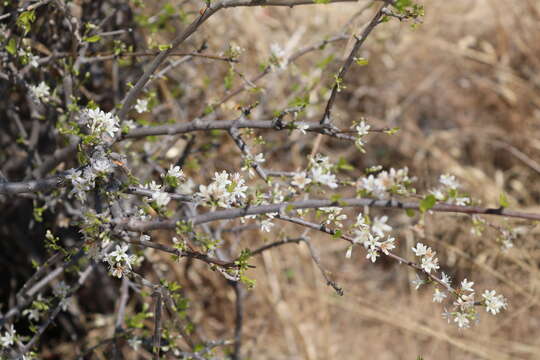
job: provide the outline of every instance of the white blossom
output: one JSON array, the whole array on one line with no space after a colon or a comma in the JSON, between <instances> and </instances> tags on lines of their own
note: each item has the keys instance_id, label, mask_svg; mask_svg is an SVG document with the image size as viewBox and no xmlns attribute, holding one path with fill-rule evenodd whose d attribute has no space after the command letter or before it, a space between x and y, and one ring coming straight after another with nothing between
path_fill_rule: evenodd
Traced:
<instances>
[{"instance_id":1,"label":"white blossom","mask_svg":"<svg viewBox=\"0 0 540 360\"><path fill-rule=\"evenodd\" d=\"M387 255L389 255L390 250L391 250L395 248L395 238L391 237L388 237L385 241L380 244L379 247L382 252Z\"/></svg>"},{"instance_id":2,"label":"white blossom","mask_svg":"<svg viewBox=\"0 0 540 360\"><path fill-rule=\"evenodd\" d=\"M112 162L103 152L98 151L94 154L90 160L91 165L93 169L97 173L108 173L112 172L115 165Z\"/></svg>"},{"instance_id":3,"label":"white blossom","mask_svg":"<svg viewBox=\"0 0 540 360\"><path fill-rule=\"evenodd\" d=\"M29 65L33 67L33 68L37 68L39 67L39 63L40 57L31 53L27 53L28 57L28 61Z\"/></svg>"},{"instance_id":4,"label":"white blossom","mask_svg":"<svg viewBox=\"0 0 540 360\"><path fill-rule=\"evenodd\" d=\"M115 250L106 255L104 259L109 265L109 271L111 275L120 278L126 273L132 269L132 265L139 259L136 255L128 255L127 252L129 248L128 245L117 246L117 244Z\"/></svg>"},{"instance_id":5,"label":"white blossom","mask_svg":"<svg viewBox=\"0 0 540 360\"><path fill-rule=\"evenodd\" d=\"M301 189L304 189L307 185L311 183L312 181L309 177L308 179L306 172L301 172L297 173L293 176L291 184Z\"/></svg>"},{"instance_id":6,"label":"white blossom","mask_svg":"<svg viewBox=\"0 0 540 360\"><path fill-rule=\"evenodd\" d=\"M30 321L38 321L39 319L40 314L38 309L33 309L25 309L22 314L27 317Z\"/></svg>"},{"instance_id":7,"label":"white blossom","mask_svg":"<svg viewBox=\"0 0 540 360\"><path fill-rule=\"evenodd\" d=\"M358 243L363 244L366 249L369 245L368 244L370 240L373 236L369 230L369 228L359 228L354 230L353 238L352 240L354 244Z\"/></svg>"},{"instance_id":8,"label":"white blossom","mask_svg":"<svg viewBox=\"0 0 540 360\"><path fill-rule=\"evenodd\" d=\"M450 189L458 189L460 186L459 182L456 180L455 176L448 174L444 174L440 176L439 181L442 184L446 187Z\"/></svg>"},{"instance_id":9,"label":"white blossom","mask_svg":"<svg viewBox=\"0 0 540 360\"><path fill-rule=\"evenodd\" d=\"M381 199L386 197L386 188L381 180L377 178L372 175L365 178L359 179L357 187L366 191L370 194L377 198Z\"/></svg>"},{"instance_id":10,"label":"white blossom","mask_svg":"<svg viewBox=\"0 0 540 360\"><path fill-rule=\"evenodd\" d=\"M348 259L351 258L352 255L353 245L349 245L351 246L348 246L345 257Z\"/></svg>"},{"instance_id":11,"label":"white blossom","mask_svg":"<svg viewBox=\"0 0 540 360\"><path fill-rule=\"evenodd\" d=\"M67 308L68 304L68 300L69 300L67 296L69 295L70 288L64 281L60 281L53 289L53 290L54 295L60 298L60 306L64 312Z\"/></svg>"},{"instance_id":12,"label":"white blossom","mask_svg":"<svg viewBox=\"0 0 540 360\"><path fill-rule=\"evenodd\" d=\"M435 190L430 190L430 193L435 196L436 200L442 201L443 200L447 197L441 189L433 189Z\"/></svg>"},{"instance_id":13,"label":"white blossom","mask_svg":"<svg viewBox=\"0 0 540 360\"><path fill-rule=\"evenodd\" d=\"M494 315L498 314L502 309L506 309L508 305L506 299L501 295L497 295L495 290L488 291L486 289L482 296L484 298L486 307L486 311Z\"/></svg>"},{"instance_id":14,"label":"white blossom","mask_svg":"<svg viewBox=\"0 0 540 360\"><path fill-rule=\"evenodd\" d=\"M366 258L371 260L373 263L376 262L377 257L381 256L380 255L378 251L374 248L370 248L367 253Z\"/></svg>"},{"instance_id":15,"label":"white blossom","mask_svg":"<svg viewBox=\"0 0 540 360\"><path fill-rule=\"evenodd\" d=\"M432 256L423 256L421 265L422 269L428 273L431 273L432 270L436 270L439 269L438 260L438 259Z\"/></svg>"},{"instance_id":16,"label":"white blossom","mask_svg":"<svg viewBox=\"0 0 540 360\"><path fill-rule=\"evenodd\" d=\"M442 272L441 273L441 282L442 282L449 287L451 286L451 278L446 273Z\"/></svg>"},{"instance_id":17,"label":"white blossom","mask_svg":"<svg viewBox=\"0 0 540 360\"><path fill-rule=\"evenodd\" d=\"M371 227L372 232L377 235L383 237L386 232L390 232L392 230L392 226L386 224L387 220L388 220L388 216L383 216L381 217L377 217L375 218Z\"/></svg>"},{"instance_id":18,"label":"white blossom","mask_svg":"<svg viewBox=\"0 0 540 360\"><path fill-rule=\"evenodd\" d=\"M231 186L230 187L229 192L231 197L236 201L241 201L241 200L246 198L247 196L247 191L248 187L245 184L245 180L242 178L240 173L235 173L232 178Z\"/></svg>"},{"instance_id":19,"label":"white blossom","mask_svg":"<svg viewBox=\"0 0 540 360\"><path fill-rule=\"evenodd\" d=\"M153 193L152 194L152 200L156 202L156 203L159 207L163 207L167 205L170 202L171 198L169 194L165 192L157 191Z\"/></svg>"},{"instance_id":20,"label":"white blossom","mask_svg":"<svg viewBox=\"0 0 540 360\"><path fill-rule=\"evenodd\" d=\"M468 318L468 314L459 312L455 314L454 321L455 322L457 323L459 328L468 328L470 325L470 321Z\"/></svg>"},{"instance_id":21,"label":"white blossom","mask_svg":"<svg viewBox=\"0 0 540 360\"><path fill-rule=\"evenodd\" d=\"M461 290L466 291L468 291L473 292L474 290L472 286L474 285L474 282L468 282L466 278L461 282Z\"/></svg>"},{"instance_id":22,"label":"white blossom","mask_svg":"<svg viewBox=\"0 0 540 360\"><path fill-rule=\"evenodd\" d=\"M12 323L10 324L6 331L0 335L0 348L7 348L13 345L16 340L16 333Z\"/></svg>"},{"instance_id":23,"label":"white blossom","mask_svg":"<svg viewBox=\"0 0 540 360\"><path fill-rule=\"evenodd\" d=\"M441 291L437 288L435 288L435 291L433 295L433 302L442 303L442 301L448 296L443 292Z\"/></svg>"},{"instance_id":24,"label":"white blossom","mask_svg":"<svg viewBox=\"0 0 540 360\"><path fill-rule=\"evenodd\" d=\"M365 123L366 122L362 120L355 128L356 131L358 136L360 137L364 136L368 134L371 127L371 126Z\"/></svg>"},{"instance_id":25,"label":"white blossom","mask_svg":"<svg viewBox=\"0 0 540 360\"><path fill-rule=\"evenodd\" d=\"M274 62L273 67L277 66L280 70L286 69L287 66L289 61L286 52L279 44L275 43L272 43L270 49L271 53L273 57Z\"/></svg>"},{"instance_id":26,"label":"white blossom","mask_svg":"<svg viewBox=\"0 0 540 360\"><path fill-rule=\"evenodd\" d=\"M173 177L179 180L183 178L184 178L184 174L182 170L179 166L174 166L171 164L169 169L167 171L166 177L167 176Z\"/></svg>"},{"instance_id":27,"label":"white blossom","mask_svg":"<svg viewBox=\"0 0 540 360\"><path fill-rule=\"evenodd\" d=\"M263 153L260 153L256 155L253 159L254 162L259 163L264 163L266 160Z\"/></svg>"},{"instance_id":28,"label":"white blossom","mask_svg":"<svg viewBox=\"0 0 540 360\"><path fill-rule=\"evenodd\" d=\"M135 336L134 336L130 338L129 337L128 342L129 346L134 350L137 351L142 343L142 340L139 338Z\"/></svg>"},{"instance_id":29,"label":"white blossom","mask_svg":"<svg viewBox=\"0 0 540 360\"><path fill-rule=\"evenodd\" d=\"M309 125L305 123L300 123L302 124L296 124L296 129L300 131L302 134L306 134L306 132L309 128Z\"/></svg>"},{"instance_id":30,"label":"white blossom","mask_svg":"<svg viewBox=\"0 0 540 360\"><path fill-rule=\"evenodd\" d=\"M265 216L268 217L260 222L261 230L261 231L266 232L270 232L272 228L275 224L272 222L273 218L278 214L276 213L269 213Z\"/></svg>"},{"instance_id":31,"label":"white blossom","mask_svg":"<svg viewBox=\"0 0 540 360\"><path fill-rule=\"evenodd\" d=\"M414 246L412 249L416 256L422 256L427 254L428 247L423 244L419 242L416 245L416 249Z\"/></svg>"},{"instance_id":32,"label":"white blossom","mask_svg":"<svg viewBox=\"0 0 540 360\"><path fill-rule=\"evenodd\" d=\"M462 310L466 310L473 307L475 303L474 297L474 293L469 293L471 294L461 294L454 303L454 305L458 307Z\"/></svg>"},{"instance_id":33,"label":"white blossom","mask_svg":"<svg viewBox=\"0 0 540 360\"><path fill-rule=\"evenodd\" d=\"M319 209L327 215L327 219L324 222L324 224L333 224L339 227L343 227L341 222L346 219L347 219L347 215L345 214L341 214L342 208L338 207L324 207Z\"/></svg>"},{"instance_id":34,"label":"white blossom","mask_svg":"<svg viewBox=\"0 0 540 360\"><path fill-rule=\"evenodd\" d=\"M415 286L416 291L417 290L423 285L427 282L423 279L417 274L416 273L416 278L410 282Z\"/></svg>"},{"instance_id":35,"label":"white blossom","mask_svg":"<svg viewBox=\"0 0 540 360\"><path fill-rule=\"evenodd\" d=\"M338 187L337 180L336 176L328 171L326 171L323 167L317 166L318 167L313 167L311 170L311 176L314 182L316 182L334 189Z\"/></svg>"},{"instance_id":36,"label":"white blossom","mask_svg":"<svg viewBox=\"0 0 540 360\"><path fill-rule=\"evenodd\" d=\"M50 92L50 88L46 83L42 81L39 85L36 86L30 85L29 88L32 94L36 99L40 100L45 103L48 102L51 95Z\"/></svg>"},{"instance_id":37,"label":"white blossom","mask_svg":"<svg viewBox=\"0 0 540 360\"><path fill-rule=\"evenodd\" d=\"M115 133L119 130L119 118L111 113L107 113L98 108L95 109L87 109L85 113L89 120L89 125L91 130L93 134L100 135L104 133L108 134L110 137L114 137Z\"/></svg>"},{"instance_id":38,"label":"white blossom","mask_svg":"<svg viewBox=\"0 0 540 360\"><path fill-rule=\"evenodd\" d=\"M136 105L134 106L135 110L139 113L142 113L148 111L148 107L149 101L148 99L137 99Z\"/></svg>"},{"instance_id":39,"label":"white blossom","mask_svg":"<svg viewBox=\"0 0 540 360\"><path fill-rule=\"evenodd\" d=\"M192 194L195 187L195 184L193 180L191 179L187 179L187 180L179 185L176 189L176 191L177 193L185 195Z\"/></svg>"}]
</instances>

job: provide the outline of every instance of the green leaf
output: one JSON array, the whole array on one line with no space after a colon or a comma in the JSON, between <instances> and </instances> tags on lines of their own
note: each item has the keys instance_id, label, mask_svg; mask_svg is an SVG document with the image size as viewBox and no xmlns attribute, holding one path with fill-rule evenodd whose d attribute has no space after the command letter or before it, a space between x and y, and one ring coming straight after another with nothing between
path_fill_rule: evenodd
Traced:
<instances>
[{"instance_id":1,"label":"green leaf","mask_svg":"<svg viewBox=\"0 0 540 360\"><path fill-rule=\"evenodd\" d=\"M395 127L387 130L385 130L385 133L389 135L393 135L399 131L400 129L399 127Z\"/></svg>"},{"instance_id":2,"label":"green leaf","mask_svg":"<svg viewBox=\"0 0 540 360\"><path fill-rule=\"evenodd\" d=\"M101 36L99 35L93 35L95 36L86 37L82 40L89 43L95 43L101 40Z\"/></svg>"},{"instance_id":3,"label":"green leaf","mask_svg":"<svg viewBox=\"0 0 540 360\"><path fill-rule=\"evenodd\" d=\"M499 205L504 208L509 207L509 205L507 197L505 193L504 192L500 194L499 199Z\"/></svg>"},{"instance_id":4,"label":"green leaf","mask_svg":"<svg viewBox=\"0 0 540 360\"><path fill-rule=\"evenodd\" d=\"M415 215L415 211L412 209L406 209L406 215L409 217L414 217Z\"/></svg>"},{"instance_id":5,"label":"green leaf","mask_svg":"<svg viewBox=\"0 0 540 360\"><path fill-rule=\"evenodd\" d=\"M231 66L228 71L224 79L224 86L227 91L231 89L233 84L234 76L235 75L234 68Z\"/></svg>"},{"instance_id":6,"label":"green leaf","mask_svg":"<svg viewBox=\"0 0 540 360\"><path fill-rule=\"evenodd\" d=\"M354 60L358 65L363 66L368 65L369 61L368 59L361 57L357 57L359 58L354 58Z\"/></svg>"},{"instance_id":7,"label":"green leaf","mask_svg":"<svg viewBox=\"0 0 540 360\"><path fill-rule=\"evenodd\" d=\"M436 203L436 199L434 195L432 194L428 195L426 195L420 202L420 211L423 213L427 211L433 207Z\"/></svg>"},{"instance_id":8,"label":"green leaf","mask_svg":"<svg viewBox=\"0 0 540 360\"><path fill-rule=\"evenodd\" d=\"M354 167L348 163L344 157L340 157L337 164L336 165L339 170L350 171L350 170L354 170Z\"/></svg>"},{"instance_id":9,"label":"green leaf","mask_svg":"<svg viewBox=\"0 0 540 360\"><path fill-rule=\"evenodd\" d=\"M169 49L173 47L172 46L171 44L162 44L158 46L158 48L160 51L164 51Z\"/></svg>"},{"instance_id":10,"label":"green leaf","mask_svg":"<svg viewBox=\"0 0 540 360\"><path fill-rule=\"evenodd\" d=\"M18 26L23 29L25 36L31 29L31 25L35 20L36 19L35 10L31 10L33 11L26 11L20 14L16 21L17 25Z\"/></svg>"},{"instance_id":11,"label":"green leaf","mask_svg":"<svg viewBox=\"0 0 540 360\"><path fill-rule=\"evenodd\" d=\"M15 38L11 38L6 46L6 49L10 54L15 55L17 50L17 43Z\"/></svg>"}]
</instances>

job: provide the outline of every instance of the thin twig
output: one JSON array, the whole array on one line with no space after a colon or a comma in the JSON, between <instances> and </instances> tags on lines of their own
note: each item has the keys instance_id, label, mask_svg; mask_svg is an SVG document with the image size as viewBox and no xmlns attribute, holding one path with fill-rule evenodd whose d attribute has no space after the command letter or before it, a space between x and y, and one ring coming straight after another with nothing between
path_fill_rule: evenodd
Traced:
<instances>
[{"instance_id":1,"label":"thin twig","mask_svg":"<svg viewBox=\"0 0 540 360\"><path fill-rule=\"evenodd\" d=\"M154 334L153 339L153 351L155 360L160 360L161 334L161 325L162 303L162 296L160 291L155 291L154 295L156 299L155 310Z\"/></svg>"}]
</instances>

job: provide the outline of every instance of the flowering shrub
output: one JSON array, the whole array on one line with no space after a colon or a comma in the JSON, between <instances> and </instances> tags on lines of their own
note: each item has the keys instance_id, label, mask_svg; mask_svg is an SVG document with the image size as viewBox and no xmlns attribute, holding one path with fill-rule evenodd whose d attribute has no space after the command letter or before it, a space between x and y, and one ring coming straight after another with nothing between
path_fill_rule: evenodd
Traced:
<instances>
[{"instance_id":1,"label":"flowering shrub","mask_svg":"<svg viewBox=\"0 0 540 360\"><path fill-rule=\"evenodd\" d=\"M218 55L207 54L204 46L193 52L179 52L212 15L226 8L260 5L291 6L312 4L301 0L250 2L239 0L220 0L183 5L180 13L167 7L148 17L141 1L122 2L124 16L105 1L80 5L60 1L4 2L1 20L0 78L19 95L6 107L5 118L18 124L30 167L19 179L1 176L2 201L32 201L34 222L44 224L43 238L50 256L35 264L35 273L27 276L2 312L0 343L3 358L40 358L45 333L61 312L81 311L73 301L90 276L105 269L110 281L121 279L113 338L85 351L110 346L106 353L120 352L122 339L135 350L142 346L158 358L163 354L180 358L206 358L222 347L233 359L242 357L242 300L246 288L257 290L250 273L254 256L292 242L307 244L313 261L331 288L339 295L346 293L323 267L309 236L319 233L343 240L342 261L356 261L355 252L375 264L384 257L408 266L416 273L415 288L432 287L434 303L441 303L441 315L462 330L477 323L481 307L492 316L510 307L505 297L490 289L477 292L468 278L452 280L442 269L445 261L433 248L419 241L411 249L404 245L390 215L372 216L368 208L397 209L415 217L417 231L421 231L427 213L448 212L472 215L471 231L480 233L487 222L482 214L539 221L540 214L511 211L503 196L497 208L480 207L471 194L465 193L455 175L441 174L436 187L424 190L406 166L400 169L372 166L356 178L344 176L342 171L354 169L346 160L321 152L315 140L301 167L287 172L272 152L280 146L267 133L276 133L281 139L302 137L327 138L354 145L361 154L369 153L371 136L400 136L397 128L376 128L367 118L342 126L333 116L336 100L346 85L350 67L368 65L358 54L371 34L387 22L398 21L415 26L421 22L424 7L409 0L375 1L370 21L356 34L321 34L323 41L299 50L272 45L260 76L250 81L235 68L244 50L232 45ZM295 59L341 40L351 40L352 47L318 103L300 95L269 115L259 102L238 105L233 120L223 117L226 100L257 88L254 82L267 75L296 70ZM179 285L158 275L164 272L154 257L156 252L171 254L176 263L201 262L227 280L235 290L237 306L234 332L217 341L202 338L188 314L188 302ZM223 62L230 66L223 80L228 99L216 102L208 99L203 109L184 110L172 98L183 95L180 87L175 95L162 88L177 66L198 59ZM263 247L240 249L222 239L221 232L247 232L255 228L270 239ZM178 16L185 23L170 43L145 46L136 39L147 31L155 32L175 22ZM300 238L283 238L281 224L290 223L306 231ZM515 233L510 229L500 229L502 249L512 248ZM237 154L222 149L214 159L211 154L228 140L238 148ZM112 90L96 84L105 72L111 71ZM140 312L128 317L125 308L130 301L138 302ZM234 77L244 81L236 90L231 89ZM175 116L172 122L159 114L169 111ZM206 143L194 148L197 135ZM37 143L45 137L52 149ZM36 136L27 136L27 129L35 127ZM341 1L313 1L321 5ZM185 143L181 150L175 145L181 140ZM74 234L67 236L62 229L70 229Z\"/></svg>"}]
</instances>

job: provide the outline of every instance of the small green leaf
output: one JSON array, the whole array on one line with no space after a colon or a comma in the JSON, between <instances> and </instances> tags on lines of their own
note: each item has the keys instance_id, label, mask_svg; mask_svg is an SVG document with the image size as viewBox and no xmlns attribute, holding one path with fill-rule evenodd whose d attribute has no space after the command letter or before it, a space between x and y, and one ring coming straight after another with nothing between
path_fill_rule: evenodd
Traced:
<instances>
[{"instance_id":1,"label":"small green leaf","mask_svg":"<svg viewBox=\"0 0 540 360\"><path fill-rule=\"evenodd\" d=\"M162 44L158 46L158 48L160 51L164 51L169 49L173 47L172 46L171 44Z\"/></svg>"},{"instance_id":2,"label":"small green leaf","mask_svg":"<svg viewBox=\"0 0 540 360\"><path fill-rule=\"evenodd\" d=\"M348 163L344 157L340 157L337 164L336 165L339 170L350 171L350 170L354 170L354 167Z\"/></svg>"},{"instance_id":3,"label":"small green leaf","mask_svg":"<svg viewBox=\"0 0 540 360\"><path fill-rule=\"evenodd\" d=\"M6 47L6 49L10 54L15 55L17 50L17 43L15 38L11 38L8 43Z\"/></svg>"},{"instance_id":4,"label":"small green leaf","mask_svg":"<svg viewBox=\"0 0 540 360\"><path fill-rule=\"evenodd\" d=\"M93 35L95 36L85 37L83 40L86 42L91 43L95 43L101 40L101 36L99 35Z\"/></svg>"},{"instance_id":5,"label":"small green leaf","mask_svg":"<svg viewBox=\"0 0 540 360\"><path fill-rule=\"evenodd\" d=\"M361 57L356 57L358 58L354 58L355 63L361 66L365 66L368 65L369 61L368 59Z\"/></svg>"},{"instance_id":6,"label":"small green leaf","mask_svg":"<svg viewBox=\"0 0 540 360\"><path fill-rule=\"evenodd\" d=\"M423 213L427 211L433 207L436 203L436 199L434 195L432 194L425 196L420 202L420 211Z\"/></svg>"},{"instance_id":7,"label":"small green leaf","mask_svg":"<svg viewBox=\"0 0 540 360\"><path fill-rule=\"evenodd\" d=\"M399 131L400 129L399 127L395 127L387 130L385 130L385 133L389 135L393 135Z\"/></svg>"},{"instance_id":8,"label":"small green leaf","mask_svg":"<svg viewBox=\"0 0 540 360\"><path fill-rule=\"evenodd\" d=\"M415 211L412 209L406 209L406 215L409 217L414 217L415 215Z\"/></svg>"},{"instance_id":9,"label":"small green leaf","mask_svg":"<svg viewBox=\"0 0 540 360\"><path fill-rule=\"evenodd\" d=\"M25 36L31 29L31 25L35 20L36 19L35 10L31 10L33 11L28 11L22 12L19 16L16 21L17 25L18 26L23 29Z\"/></svg>"},{"instance_id":10,"label":"small green leaf","mask_svg":"<svg viewBox=\"0 0 540 360\"><path fill-rule=\"evenodd\" d=\"M499 199L499 205L504 208L509 207L509 205L507 197L505 193L504 192L500 194Z\"/></svg>"}]
</instances>

